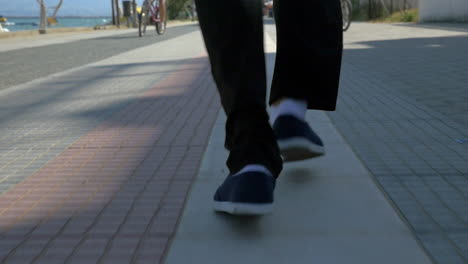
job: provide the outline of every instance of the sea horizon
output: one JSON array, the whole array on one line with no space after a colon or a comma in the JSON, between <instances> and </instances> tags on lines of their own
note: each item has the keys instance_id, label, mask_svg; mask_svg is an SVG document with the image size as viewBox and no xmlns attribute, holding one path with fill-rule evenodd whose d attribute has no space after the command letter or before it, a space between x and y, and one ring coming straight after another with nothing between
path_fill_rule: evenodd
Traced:
<instances>
[{"instance_id":1,"label":"sea horizon","mask_svg":"<svg viewBox=\"0 0 468 264\"><path fill-rule=\"evenodd\" d=\"M110 18L113 16L107 16L101 15L103 16L57 16L57 18ZM8 19L9 18L33 18L35 19L40 17L38 16L8 16L0 13L0 14Z\"/></svg>"},{"instance_id":2,"label":"sea horizon","mask_svg":"<svg viewBox=\"0 0 468 264\"><path fill-rule=\"evenodd\" d=\"M111 24L112 20L111 16L57 16L58 24L56 25L48 26L48 28L78 27L93 27L99 25L106 25ZM33 30L37 30L40 22L38 16L17 16L11 17L5 16L9 21L3 24L3 28L13 32L16 31Z\"/></svg>"}]
</instances>

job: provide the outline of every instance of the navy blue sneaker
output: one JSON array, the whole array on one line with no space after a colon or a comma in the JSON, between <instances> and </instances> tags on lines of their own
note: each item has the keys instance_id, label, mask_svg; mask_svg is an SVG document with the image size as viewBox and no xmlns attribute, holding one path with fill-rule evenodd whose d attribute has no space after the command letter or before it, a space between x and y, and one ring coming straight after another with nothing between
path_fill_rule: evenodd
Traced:
<instances>
[{"instance_id":1,"label":"navy blue sneaker","mask_svg":"<svg viewBox=\"0 0 468 264\"><path fill-rule=\"evenodd\" d=\"M282 115L277 118L273 125L273 129L276 136L282 157L285 162L303 160L320 156L325 155L324 145L321 139L314 132L307 123L291 115Z\"/></svg>"},{"instance_id":2,"label":"navy blue sneaker","mask_svg":"<svg viewBox=\"0 0 468 264\"><path fill-rule=\"evenodd\" d=\"M273 193L275 186L275 178L262 172L246 172L234 176L229 175L223 183L217 190L214 196L214 211L223 212L235 215L263 215L272 212L273 208Z\"/></svg>"}]
</instances>

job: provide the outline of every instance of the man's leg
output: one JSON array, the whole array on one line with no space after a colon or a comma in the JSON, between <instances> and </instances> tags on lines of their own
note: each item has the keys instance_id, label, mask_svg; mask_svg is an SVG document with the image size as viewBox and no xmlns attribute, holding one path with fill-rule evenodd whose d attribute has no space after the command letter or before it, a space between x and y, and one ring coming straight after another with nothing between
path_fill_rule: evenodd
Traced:
<instances>
[{"instance_id":1,"label":"man's leg","mask_svg":"<svg viewBox=\"0 0 468 264\"><path fill-rule=\"evenodd\" d=\"M162 21L166 21L167 17L166 18L167 14L166 15L167 11L167 5L166 0L161 0L160 2L160 6L161 4L159 11L160 9L160 16Z\"/></svg>"},{"instance_id":2,"label":"man's leg","mask_svg":"<svg viewBox=\"0 0 468 264\"><path fill-rule=\"evenodd\" d=\"M266 111L266 78L263 41L262 0L197 0L196 4L198 16L204 39L211 63L213 76L220 94L223 107L227 115L225 146L230 152L227 164L231 174L217 191L215 195L216 209L220 211L243 214L260 214L268 211L272 202L272 195L275 179L279 174L282 168L282 163L275 137L268 121L268 115Z\"/></svg>"},{"instance_id":3,"label":"man's leg","mask_svg":"<svg viewBox=\"0 0 468 264\"><path fill-rule=\"evenodd\" d=\"M338 91L341 63L343 40L341 10L340 0L298 0L294 1L284 0L275 0L274 8L277 32L277 50L275 68L270 99L270 105L284 98L290 98L306 100L308 109L327 110L331 111L335 110Z\"/></svg>"},{"instance_id":4,"label":"man's leg","mask_svg":"<svg viewBox=\"0 0 468 264\"><path fill-rule=\"evenodd\" d=\"M270 103L272 107L272 120L274 129L282 155L285 161L293 161L316 157L324 154L324 147L321 140L304 120L307 109L334 110L336 105L340 74L342 51L342 25L340 0L299 0L295 1L281 0L275 0L274 8L277 32L277 50L275 68L270 97Z\"/></svg>"},{"instance_id":5,"label":"man's leg","mask_svg":"<svg viewBox=\"0 0 468 264\"><path fill-rule=\"evenodd\" d=\"M220 94L223 107L228 117L226 127L226 147L230 152L228 166L233 174L246 165L253 163L259 163L265 166L277 177L282 167L274 136L268 123L268 116L266 110L266 80L263 39L262 2L258 0L196 0L196 6L202 31L212 68L212 72Z\"/></svg>"}]
</instances>

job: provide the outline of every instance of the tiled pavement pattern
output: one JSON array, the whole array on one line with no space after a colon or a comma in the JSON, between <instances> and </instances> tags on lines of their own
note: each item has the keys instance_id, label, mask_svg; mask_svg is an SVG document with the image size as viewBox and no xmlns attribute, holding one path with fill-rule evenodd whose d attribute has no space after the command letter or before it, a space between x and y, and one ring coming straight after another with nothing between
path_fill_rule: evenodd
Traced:
<instances>
[{"instance_id":1,"label":"tiled pavement pattern","mask_svg":"<svg viewBox=\"0 0 468 264\"><path fill-rule=\"evenodd\" d=\"M0 194L25 178L63 150L86 132L94 128L117 110L131 102L135 96L152 86L180 64L187 62L185 57L172 59L177 52L177 48L185 50L184 56L201 52L202 48L180 48L184 45L176 40L177 45L170 46L166 44L156 45L148 50L140 49L130 52L125 60L116 57L58 74L52 78L41 79L11 88L0 92Z\"/></svg>"},{"instance_id":2,"label":"tiled pavement pattern","mask_svg":"<svg viewBox=\"0 0 468 264\"><path fill-rule=\"evenodd\" d=\"M122 54L97 63L41 79L0 92L0 186L3 192L0 196L0 263L129 263L159 263L171 239L192 178L196 175L199 161L219 107L216 93L209 76L205 59L193 58L203 50L199 32ZM467 189L466 122L463 87L466 68L466 31L424 29L402 26L356 24L345 35L346 43L341 94L338 111L329 114L342 134L348 141L411 226L436 263L466 263L468 258Z\"/></svg>"},{"instance_id":3,"label":"tiled pavement pattern","mask_svg":"<svg viewBox=\"0 0 468 264\"><path fill-rule=\"evenodd\" d=\"M193 57L204 52L200 35L197 31L168 43L163 42L141 49L137 49L97 63L13 88L2 93L1 185L4 191L0 196L0 263L145 263L159 263L173 234L193 178L197 174L199 163L212 127L220 107L215 89L212 83L206 57ZM187 47L186 42L197 43ZM156 53L163 50L164 54Z\"/></svg>"},{"instance_id":4,"label":"tiled pavement pattern","mask_svg":"<svg viewBox=\"0 0 468 264\"><path fill-rule=\"evenodd\" d=\"M468 140L468 48L468 34L466 30L443 30L438 28L398 25L356 24L345 35L345 50L338 110L329 114L335 125L403 215L435 262L439 264L455 264L468 263Z\"/></svg>"}]
</instances>

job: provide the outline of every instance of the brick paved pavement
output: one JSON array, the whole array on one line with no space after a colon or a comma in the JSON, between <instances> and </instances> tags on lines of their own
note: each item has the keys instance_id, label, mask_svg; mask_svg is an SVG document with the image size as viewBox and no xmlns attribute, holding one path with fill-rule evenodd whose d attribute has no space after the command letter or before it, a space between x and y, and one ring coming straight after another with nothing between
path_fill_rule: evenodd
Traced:
<instances>
[{"instance_id":1,"label":"brick paved pavement","mask_svg":"<svg viewBox=\"0 0 468 264\"><path fill-rule=\"evenodd\" d=\"M199 57L204 51L199 32L181 37L170 43L163 42L122 54L104 61L6 90L1 94L2 106L1 160L0 228L0 263L159 263L173 234L189 188L196 173L213 124L220 108L216 92L210 77L206 56ZM186 42L197 43L187 48Z\"/></svg>"},{"instance_id":2,"label":"brick paved pavement","mask_svg":"<svg viewBox=\"0 0 468 264\"><path fill-rule=\"evenodd\" d=\"M468 139L468 74L468 32L454 28L447 30L438 27L420 26L364 24L355 23L345 35L346 46L338 111L329 114L336 126L400 211L436 263L445 264L468 263L468 145L464 140Z\"/></svg>"},{"instance_id":3,"label":"brick paved pavement","mask_svg":"<svg viewBox=\"0 0 468 264\"><path fill-rule=\"evenodd\" d=\"M11 88L0 93L0 193L21 181L63 150L86 132L94 128L116 111L128 104L141 92L149 88L184 61L185 57L177 57L175 48L180 48L181 44L165 49L163 55L157 48L165 48L164 41L162 45L156 46L149 53L142 49L127 53L127 58L123 60L116 57L58 74L52 78L48 77ZM197 51L186 47L184 56L193 52L201 52L202 48L198 47Z\"/></svg>"},{"instance_id":4,"label":"brick paved pavement","mask_svg":"<svg viewBox=\"0 0 468 264\"><path fill-rule=\"evenodd\" d=\"M218 99L210 77L206 60L194 55L203 53L201 37L198 32L129 52L95 63L7 89L0 94L0 263L160 263L173 236L191 181L195 175L212 125L219 109ZM467 138L465 78L463 74L468 68L465 49L468 35L465 31L411 27L400 25L376 25L355 23L345 36L346 46L338 111L328 115L392 201L436 263L468 263L468 185Z\"/></svg>"}]
</instances>

